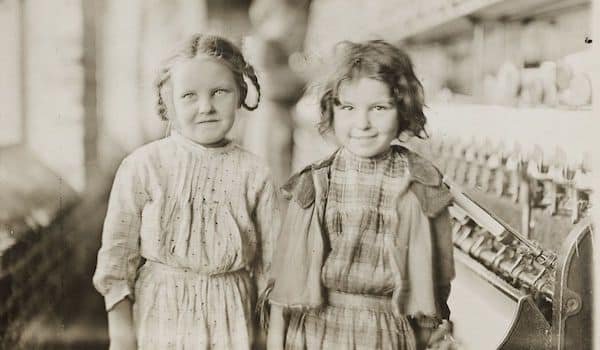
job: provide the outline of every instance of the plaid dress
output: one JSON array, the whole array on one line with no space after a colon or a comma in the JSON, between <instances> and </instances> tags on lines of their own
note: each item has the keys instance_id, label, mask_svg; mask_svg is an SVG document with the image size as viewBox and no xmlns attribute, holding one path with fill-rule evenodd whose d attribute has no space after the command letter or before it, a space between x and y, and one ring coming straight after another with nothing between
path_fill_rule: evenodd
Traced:
<instances>
[{"instance_id":1,"label":"plaid dress","mask_svg":"<svg viewBox=\"0 0 600 350\"><path fill-rule=\"evenodd\" d=\"M373 158L359 158L343 148L336 156L331 166L331 175L325 215L325 228L329 238L330 250L322 269L322 280L329 293L334 292L339 295L350 297L349 303L330 298L327 306L319 310L292 313L286 337L286 349L415 349L414 335L405 316L395 317L389 307L373 307L391 298L394 287L394 278L385 245L398 221L397 201L399 194L400 183L408 173L407 161L402 154L390 151ZM356 294L361 297L352 299Z\"/></svg>"}]
</instances>

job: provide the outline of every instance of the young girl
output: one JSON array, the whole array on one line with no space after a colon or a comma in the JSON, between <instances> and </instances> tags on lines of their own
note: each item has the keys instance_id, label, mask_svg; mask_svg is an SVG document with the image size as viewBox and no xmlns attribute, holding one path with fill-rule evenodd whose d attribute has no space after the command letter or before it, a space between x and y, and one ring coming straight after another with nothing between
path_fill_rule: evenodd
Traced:
<instances>
[{"instance_id":1,"label":"young girl","mask_svg":"<svg viewBox=\"0 0 600 350\"><path fill-rule=\"evenodd\" d=\"M238 48L222 37L195 35L162 67L157 80L157 100L159 115L173 126L170 136L137 149L123 161L117 173L110 198L96 272L93 281L96 288L106 299L111 349L250 349L253 338L253 300L257 290L266 286L265 272L270 260L270 243L279 229L276 191L264 164L256 157L229 141L226 137L234 122L236 110L241 107L251 110L257 108L246 104L247 85L244 76L251 81L260 95L260 88L254 70L245 60Z\"/></svg>"},{"instance_id":2,"label":"young girl","mask_svg":"<svg viewBox=\"0 0 600 350\"><path fill-rule=\"evenodd\" d=\"M423 89L413 70L409 57L399 49L383 41L369 41L362 43L345 42L337 46L334 71L328 76L320 102L322 131L332 131L341 147L327 159L309 166L292 177L284 187L290 199L287 214L274 254L269 297L271 308L268 344L271 349L424 349L441 331L434 331L450 316L446 303L454 273L449 215L446 208L451 198L439 172L431 163L405 148L390 144L401 134L424 135Z\"/></svg>"}]
</instances>

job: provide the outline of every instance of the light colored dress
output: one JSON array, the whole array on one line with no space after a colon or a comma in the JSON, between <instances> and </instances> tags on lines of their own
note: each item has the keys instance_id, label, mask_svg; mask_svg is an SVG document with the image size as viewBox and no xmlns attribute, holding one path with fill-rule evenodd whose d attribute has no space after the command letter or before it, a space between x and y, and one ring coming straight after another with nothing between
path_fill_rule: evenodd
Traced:
<instances>
[{"instance_id":1,"label":"light colored dress","mask_svg":"<svg viewBox=\"0 0 600 350\"><path fill-rule=\"evenodd\" d=\"M393 315L389 300L394 289L394 273L389 260L388 249L399 220L411 220L413 213L421 211L418 200L409 192L403 196L404 208L399 217L398 206L399 191L402 181L409 175L407 161L402 154L390 151L373 158L359 158L343 148L333 160L325 213L325 226L330 246L329 253L322 268L321 280L329 293L327 305L321 309L292 313L286 337L286 349L318 349L411 350L416 348L413 331L406 317Z\"/></svg>"},{"instance_id":2,"label":"light colored dress","mask_svg":"<svg viewBox=\"0 0 600 350\"><path fill-rule=\"evenodd\" d=\"M102 244L93 281L96 288L105 298L107 311L126 296L134 300L133 311L139 349L248 349L252 346L254 322L253 304L257 293L266 286L265 274L270 261L272 245L278 231L280 217L276 192L267 169L259 158L231 143L219 148L205 148L177 134L141 147L123 161L115 178L103 231Z\"/></svg>"}]
</instances>

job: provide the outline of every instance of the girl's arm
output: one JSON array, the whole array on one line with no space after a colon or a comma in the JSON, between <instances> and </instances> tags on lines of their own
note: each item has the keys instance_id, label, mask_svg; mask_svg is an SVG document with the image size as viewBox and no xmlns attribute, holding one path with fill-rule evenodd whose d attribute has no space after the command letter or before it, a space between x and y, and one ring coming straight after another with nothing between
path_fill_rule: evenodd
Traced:
<instances>
[{"instance_id":1,"label":"girl's arm","mask_svg":"<svg viewBox=\"0 0 600 350\"><path fill-rule=\"evenodd\" d=\"M449 322L450 312L447 302L450 292L450 286L455 274L453 254L453 245L451 233L451 222L448 209L446 208L433 218L430 219L430 224L432 236L432 252L434 260L433 270L435 278L434 283L436 301L440 308L440 316L442 320L436 318L420 317L416 319L415 329L418 343L422 347L429 346L443 338L447 334L451 334L451 327Z\"/></svg>"},{"instance_id":2,"label":"girl's arm","mask_svg":"<svg viewBox=\"0 0 600 350\"><path fill-rule=\"evenodd\" d=\"M451 229L451 221L448 209L443 209L436 217L431 219L431 224L433 244L434 265L436 278L435 283L437 301L441 309L441 317L448 320L450 316L450 311L448 307L447 302L450 293L451 283L455 275L455 271L453 251L453 245Z\"/></svg>"},{"instance_id":3,"label":"girl's arm","mask_svg":"<svg viewBox=\"0 0 600 350\"><path fill-rule=\"evenodd\" d=\"M104 296L109 322L109 329L111 340L111 348L119 348L117 344L131 345L131 339L135 340L135 333L133 332L132 307L133 292L137 269L141 260L139 245L141 218L141 212L148 198L144 189L137 163L128 158L123 161L117 172L110 197L102 235L102 245L99 251L96 269L93 279L94 287ZM130 347L123 346L123 350Z\"/></svg>"},{"instance_id":4,"label":"girl's arm","mask_svg":"<svg viewBox=\"0 0 600 350\"><path fill-rule=\"evenodd\" d=\"M270 180L266 180L259 195L256 211L256 222L258 238L258 247L259 256L257 256L255 269L256 283L259 294L264 295L268 294L268 282L270 266L272 258L273 249L281 228L281 213L279 209L279 198L274 185Z\"/></svg>"},{"instance_id":5,"label":"girl's arm","mask_svg":"<svg viewBox=\"0 0 600 350\"><path fill-rule=\"evenodd\" d=\"M257 250L259 253L256 260L255 272L256 284L259 295L257 309L261 326L266 328L268 323L267 338L267 349L279 349L283 350L284 342L284 338L283 333L286 329L282 309L274 305L269 306L269 296L272 286L272 282L269 286L269 280L273 249L281 228L281 213L279 209L280 199L273 183L267 178L263 185L258 197L258 201L256 209L256 222L259 246Z\"/></svg>"}]
</instances>

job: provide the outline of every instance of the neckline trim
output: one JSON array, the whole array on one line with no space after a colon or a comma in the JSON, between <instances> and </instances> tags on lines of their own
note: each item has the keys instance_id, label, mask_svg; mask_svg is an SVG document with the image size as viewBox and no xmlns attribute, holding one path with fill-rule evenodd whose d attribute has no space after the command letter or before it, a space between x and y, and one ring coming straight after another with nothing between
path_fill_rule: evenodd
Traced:
<instances>
[{"instance_id":1,"label":"neckline trim","mask_svg":"<svg viewBox=\"0 0 600 350\"><path fill-rule=\"evenodd\" d=\"M362 162L366 163L383 160L390 158L392 151L391 147L387 150L372 157L362 157L355 154L346 148L342 146L340 154L343 158L351 160L358 162Z\"/></svg>"},{"instance_id":2,"label":"neckline trim","mask_svg":"<svg viewBox=\"0 0 600 350\"><path fill-rule=\"evenodd\" d=\"M233 149L235 144L231 140L227 139L227 143L222 146L214 147L207 147L195 142L175 131L172 131L170 137L177 144L193 152L199 153L212 154L224 154L229 152Z\"/></svg>"}]
</instances>

